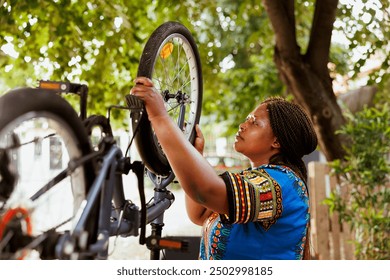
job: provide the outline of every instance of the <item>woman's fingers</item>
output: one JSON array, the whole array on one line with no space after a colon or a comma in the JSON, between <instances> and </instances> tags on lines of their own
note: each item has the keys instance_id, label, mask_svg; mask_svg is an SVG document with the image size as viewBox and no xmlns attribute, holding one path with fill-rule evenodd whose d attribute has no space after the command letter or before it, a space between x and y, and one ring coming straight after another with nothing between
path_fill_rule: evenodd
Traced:
<instances>
[{"instance_id":1,"label":"woman's fingers","mask_svg":"<svg viewBox=\"0 0 390 280\"><path fill-rule=\"evenodd\" d=\"M153 82L149 79L145 77L137 77L134 82L136 82L135 83L134 87L130 90L130 94L134 95L138 97L143 100L152 97L153 94L157 92L153 85Z\"/></svg>"},{"instance_id":2,"label":"woman's fingers","mask_svg":"<svg viewBox=\"0 0 390 280\"><path fill-rule=\"evenodd\" d=\"M135 84L133 88L131 89L130 94L131 94L139 98L144 102L148 115L150 121L155 117L161 116L165 116L167 114L163 99L161 95L158 91L154 86L152 81L148 78L144 77L138 77L134 80Z\"/></svg>"},{"instance_id":3,"label":"woman's fingers","mask_svg":"<svg viewBox=\"0 0 390 280\"><path fill-rule=\"evenodd\" d=\"M154 86L152 81L149 78L145 77L137 77L134 82L136 83L134 84L140 84L148 87L152 87Z\"/></svg>"},{"instance_id":4,"label":"woman's fingers","mask_svg":"<svg viewBox=\"0 0 390 280\"><path fill-rule=\"evenodd\" d=\"M194 146L202 155L203 153L205 142L204 137L198 124L195 126L196 134L196 135L194 143Z\"/></svg>"}]
</instances>

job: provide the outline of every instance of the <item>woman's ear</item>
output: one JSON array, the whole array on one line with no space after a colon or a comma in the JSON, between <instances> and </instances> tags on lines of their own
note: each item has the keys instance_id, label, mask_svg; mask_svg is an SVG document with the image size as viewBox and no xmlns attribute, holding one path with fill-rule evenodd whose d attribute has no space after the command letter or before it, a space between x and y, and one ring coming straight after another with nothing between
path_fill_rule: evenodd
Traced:
<instances>
[{"instance_id":1,"label":"woman's ear","mask_svg":"<svg viewBox=\"0 0 390 280\"><path fill-rule=\"evenodd\" d=\"M271 147L276 149L280 149L280 144L277 139L276 136L274 140L274 141L271 146Z\"/></svg>"}]
</instances>

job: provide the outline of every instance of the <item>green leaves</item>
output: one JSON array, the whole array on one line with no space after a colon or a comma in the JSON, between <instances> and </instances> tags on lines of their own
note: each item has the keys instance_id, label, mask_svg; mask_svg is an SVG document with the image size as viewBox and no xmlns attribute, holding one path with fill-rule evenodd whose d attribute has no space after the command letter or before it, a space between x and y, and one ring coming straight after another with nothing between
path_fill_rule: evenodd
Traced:
<instances>
[{"instance_id":1,"label":"green leaves","mask_svg":"<svg viewBox=\"0 0 390 280\"><path fill-rule=\"evenodd\" d=\"M349 52L346 58L352 61L348 76L355 79L364 71L368 77L367 84L374 84L387 81L389 77L389 71L387 66L390 60L389 52L385 49L389 47L390 28L389 30L390 20L388 11L389 9L389 1L356 0L352 0L345 4L340 1L338 15L338 21L335 27L335 31L341 31L345 36L344 44L346 44L346 48Z\"/></svg>"}]
</instances>

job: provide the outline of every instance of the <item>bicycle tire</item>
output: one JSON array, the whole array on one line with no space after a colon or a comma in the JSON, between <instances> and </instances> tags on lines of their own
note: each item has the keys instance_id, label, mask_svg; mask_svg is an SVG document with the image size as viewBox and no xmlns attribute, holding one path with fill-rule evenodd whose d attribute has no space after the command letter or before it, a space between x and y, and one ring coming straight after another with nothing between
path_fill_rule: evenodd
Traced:
<instances>
[{"instance_id":1,"label":"bicycle tire","mask_svg":"<svg viewBox=\"0 0 390 280\"><path fill-rule=\"evenodd\" d=\"M150 78L154 83L155 87L159 89L161 93L168 92L175 94L182 91L187 95L189 99L186 105L184 124L182 130L188 140L193 143L195 136L195 125L199 123L200 118L203 92L203 84L200 57L195 41L190 32L185 26L177 22L166 22L158 27L149 38L146 44L140 59L137 75ZM164 176L168 176L171 172L171 168L167 159L159 144L148 119L147 114L144 114L139 121L132 119L133 132L139 124L138 132L135 136L135 141L139 154L147 169L155 175ZM173 119L178 120L178 112L172 109L177 104L166 102L166 107ZM164 67L169 63L168 67L175 66L168 69Z\"/></svg>"},{"instance_id":2,"label":"bicycle tire","mask_svg":"<svg viewBox=\"0 0 390 280\"><path fill-rule=\"evenodd\" d=\"M103 137L108 136L113 137L113 133L108 119L105 117L101 115L91 115L84 120L83 123L89 138L93 146L97 147L100 141ZM94 135L94 130L98 130L98 135Z\"/></svg>"},{"instance_id":3,"label":"bicycle tire","mask_svg":"<svg viewBox=\"0 0 390 280\"><path fill-rule=\"evenodd\" d=\"M46 201L46 196L51 199L57 194L62 196L62 189L60 193L54 188L46 192L42 198L31 199L31 193L25 195L35 187L42 188L41 182L29 181L28 189L24 177L27 172L32 177L37 178L32 172L36 172L33 163L44 163L48 160L42 156L43 152L36 148L41 145L47 148L47 143L42 142L46 140L39 140L43 143L38 145L38 139L34 144L33 148L29 147L29 143L24 141L24 137L30 137L30 133L43 131L47 126L51 129L44 132L52 132L47 139L57 139L58 143L63 143L65 148L60 150L69 152L69 159L75 159L87 155L92 151L88 136L83 124L73 109L65 100L55 93L33 88L20 88L9 92L0 98L0 147L11 153L9 146L16 143L10 143L9 134L25 145L16 145L17 149L11 149L15 154L24 153L18 156L23 155L13 167L18 169L19 180L8 202L3 205L2 212L12 208L11 199L18 199L18 195L22 195L27 199L23 202L33 208L32 212L33 226L37 227L34 238L39 236L45 228L49 218L51 212L37 209L36 207L52 207ZM69 185L64 184L64 189L71 185L71 190L65 190L66 194L71 191L70 197L71 205L67 204L73 217L81 203L85 198L95 177L93 162L90 161L79 167L69 175ZM97 223L91 218L87 224L88 244L96 242ZM34 162L28 160L30 149L36 156L37 150L41 160L34 157ZM9 252L0 252L0 258L5 258ZM41 255L37 258L54 258L54 255L45 256ZM38 124L38 128L32 129L28 126ZM53 225L47 225L51 229L56 226L55 222ZM44 165L36 167L45 170ZM61 154L61 158L68 156ZM36 213L42 213L41 217ZM28 138L34 140L39 138ZM61 206L60 211L64 211Z\"/></svg>"}]
</instances>

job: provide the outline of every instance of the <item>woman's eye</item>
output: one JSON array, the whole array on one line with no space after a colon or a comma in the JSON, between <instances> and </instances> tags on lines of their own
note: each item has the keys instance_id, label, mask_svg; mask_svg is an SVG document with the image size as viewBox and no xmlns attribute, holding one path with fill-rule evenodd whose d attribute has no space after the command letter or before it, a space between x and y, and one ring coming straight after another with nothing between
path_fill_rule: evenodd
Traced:
<instances>
[{"instance_id":1,"label":"woman's eye","mask_svg":"<svg viewBox=\"0 0 390 280\"><path fill-rule=\"evenodd\" d=\"M248 121L252 124L254 125L258 125L258 124L255 117L251 115L250 115L247 117L246 118L247 123Z\"/></svg>"}]
</instances>

